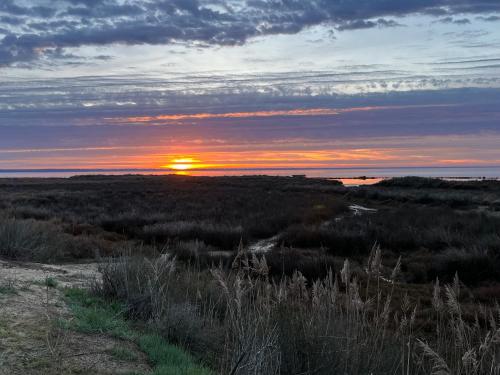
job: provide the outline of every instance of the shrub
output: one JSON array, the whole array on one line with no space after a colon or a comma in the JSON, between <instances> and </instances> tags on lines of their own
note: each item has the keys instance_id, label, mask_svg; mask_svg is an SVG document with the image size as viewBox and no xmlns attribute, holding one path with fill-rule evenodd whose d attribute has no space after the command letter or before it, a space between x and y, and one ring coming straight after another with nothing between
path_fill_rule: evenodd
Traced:
<instances>
[{"instance_id":1,"label":"shrub","mask_svg":"<svg viewBox=\"0 0 500 375\"><path fill-rule=\"evenodd\" d=\"M33 220L21 220L7 219L0 221L0 254L7 258L19 260L31 260L54 259L62 256L63 250L57 240L59 235L49 223L40 223Z\"/></svg>"},{"instance_id":2,"label":"shrub","mask_svg":"<svg viewBox=\"0 0 500 375\"><path fill-rule=\"evenodd\" d=\"M50 262L94 257L101 247L99 243L85 236L76 237L63 233L56 225L49 222L41 222L30 219L30 220L4 219L0 221L0 255L6 258L17 260L28 260L42 262Z\"/></svg>"},{"instance_id":3,"label":"shrub","mask_svg":"<svg viewBox=\"0 0 500 375\"><path fill-rule=\"evenodd\" d=\"M470 286L475 286L486 281L495 281L500 280L500 260L496 257L490 256L486 251L468 250L450 250L437 256L431 264L427 266L428 270L428 277L434 279L438 277L445 282L451 282L457 273L463 282Z\"/></svg>"},{"instance_id":4,"label":"shrub","mask_svg":"<svg viewBox=\"0 0 500 375\"><path fill-rule=\"evenodd\" d=\"M178 222L157 223L152 225L144 226L142 230L141 238L145 239L151 242L156 242L163 243L170 239L189 240L200 240L207 244L228 250L231 250L237 247L243 235L243 230L241 226L232 226L225 224L217 224L206 222L198 222L176 221Z\"/></svg>"},{"instance_id":5,"label":"shrub","mask_svg":"<svg viewBox=\"0 0 500 375\"><path fill-rule=\"evenodd\" d=\"M414 188L418 189L429 188L446 188L453 187L455 184L451 181L447 181L442 179L436 178L431 178L411 176L404 177L399 177L388 179L383 180L374 185L376 186L387 187L393 187Z\"/></svg>"}]
</instances>

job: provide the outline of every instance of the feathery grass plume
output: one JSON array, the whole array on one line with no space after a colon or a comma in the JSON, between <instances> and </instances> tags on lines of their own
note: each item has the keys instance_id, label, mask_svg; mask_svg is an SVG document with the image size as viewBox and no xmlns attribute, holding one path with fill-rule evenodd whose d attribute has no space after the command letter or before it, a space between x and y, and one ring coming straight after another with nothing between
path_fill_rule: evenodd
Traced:
<instances>
[{"instance_id":1,"label":"feathery grass plume","mask_svg":"<svg viewBox=\"0 0 500 375\"><path fill-rule=\"evenodd\" d=\"M360 296L359 291L359 287L358 282L356 278L352 278L354 279L349 283L349 289L350 303L353 308L360 310L364 307L364 303Z\"/></svg>"},{"instance_id":2,"label":"feathery grass plume","mask_svg":"<svg viewBox=\"0 0 500 375\"><path fill-rule=\"evenodd\" d=\"M379 276L381 271L382 262L382 258L381 249L377 242L375 243L372 248L373 256L369 265L369 269L374 275Z\"/></svg>"},{"instance_id":3,"label":"feathery grass plume","mask_svg":"<svg viewBox=\"0 0 500 375\"><path fill-rule=\"evenodd\" d=\"M321 300L322 294L321 288L321 284L319 281L315 281L312 286L311 290L312 300L312 304L315 306L319 306Z\"/></svg>"},{"instance_id":4,"label":"feathery grass plume","mask_svg":"<svg viewBox=\"0 0 500 375\"><path fill-rule=\"evenodd\" d=\"M244 245L243 240L241 237L240 240L237 251L237 254L232 263L232 269L237 270L239 270L245 267L245 266L248 267L248 252L245 246Z\"/></svg>"},{"instance_id":5,"label":"feathery grass plume","mask_svg":"<svg viewBox=\"0 0 500 375\"><path fill-rule=\"evenodd\" d=\"M407 314L410 310L412 308L410 298L407 292L405 292L401 305L401 309L404 314Z\"/></svg>"},{"instance_id":6,"label":"feathery grass plume","mask_svg":"<svg viewBox=\"0 0 500 375\"><path fill-rule=\"evenodd\" d=\"M395 282L401 271L401 262L402 258L400 255L399 257L394 268L393 269L390 278L393 283Z\"/></svg>"},{"instance_id":7,"label":"feathery grass plume","mask_svg":"<svg viewBox=\"0 0 500 375\"><path fill-rule=\"evenodd\" d=\"M428 375L452 375L451 371L443 358L437 353L433 350L431 348L428 344L417 338L417 343L422 350L425 356L431 360L432 368L432 372Z\"/></svg>"},{"instance_id":8,"label":"feathery grass plume","mask_svg":"<svg viewBox=\"0 0 500 375\"><path fill-rule=\"evenodd\" d=\"M455 314L460 315L461 313L461 307L459 303L457 292L457 290L454 285L452 286L445 286L445 293L447 298L446 300L446 304L448 307L449 311Z\"/></svg>"},{"instance_id":9,"label":"feathery grass plume","mask_svg":"<svg viewBox=\"0 0 500 375\"><path fill-rule=\"evenodd\" d=\"M441 289L439 279L437 277L434 285L433 292L432 304L434 308L437 312L441 312L443 308L443 302L441 296Z\"/></svg>"},{"instance_id":10,"label":"feathery grass plume","mask_svg":"<svg viewBox=\"0 0 500 375\"><path fill-rule=\"evenodd\" d=\"M341 271L341 279L343 283L347 286L350 283L351 277L350 263L348 259L345 259L342 270Z\"/></svg>"},{"instance_id":11,"label":"feathery grass plume","mask_svg":"<svg viewBox=\"0 0 500 375\"><path fill-rule=\"evenodd\" d=\"M225 295L229 298L230 294L228 286L225 281L223 276L222 275L222 271L219 269L212 269L210 272L214 278L218 283Z\"/></svg>"},{"instance_id":12,"label":"feathery grass plume","mask_svg":"<svg viewBox=\"0 0 500 375\"><path fill-rule=\"evenodd\" d=\"M465 369L467 374L472 374L476 372L475 369L477 369L478 365L477 354L475 348L471 348L465 352L461 359L463 364L464 369Z\"/></svg>"}]
</instances>

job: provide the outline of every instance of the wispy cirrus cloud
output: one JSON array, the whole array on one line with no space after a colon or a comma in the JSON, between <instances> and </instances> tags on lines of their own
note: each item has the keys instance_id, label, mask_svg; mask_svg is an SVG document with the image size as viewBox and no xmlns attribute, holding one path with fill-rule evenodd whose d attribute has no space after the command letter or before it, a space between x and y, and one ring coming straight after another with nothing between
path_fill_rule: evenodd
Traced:
<instances>
[{"instance_id":1,"label":"wispy cirrus cloud","mask_svg":"<svg viewBox=\"0 0 500 375\"><path fill-rule=\"evenodd\" d=\"M273 118L274 117L303 117L334 116L349 113L393 110L416 109L429 109L456 106L453 104L426 104L428 105L373 106L342 108L319 108L279 110L265 111L241 112L211 113L172 114L163 114L154 116L122 117L113 117L104 119L107 123L114 124L153 124L157 125L164 124L181 123L185 121L196 120L231 119Z\"/></svg>"},{"instance_id":2,"label":"wispy cirrus cloud","mask_svg":"<svg viewBox=\"0 0 500 375\"><path fill-rule=\"evenodd\" d=\"M475 94L469 98L467 93L474 88L500 88L500 78L491 74L487 77L479 76L472 70L465 70L458 75L454 68L462 66L453 62L432 65L425 76L406 71L383 69L379 66L347 67L334 71L313 71L232 75L220 73L173 74L162 78L140 75L116 76L97 76L51 79L17 79L3 80L0 86L0 120L0 126L7 125L6 121L21 124L33 115L41 126L46 119L55 126L58 122L58 116L66 122L71 110L73 115L85 114L91 116L95 113L108 113L104 117L141 117L178 114L227 112L241 112L303 109L378 106L392 105L392 95L376 95L380 93L392 93L407 105L429 104L433 101L449 103L455 101L477 101L481 98ZM497 58L490 61L472 60L463 66L494 65ZM495 91L482 91L484 100L489 100L492 94L496 101ZM435 95L429 95L428 90L433 90ZM41 111L46 115L40 118ZM460 92L464 86L469 88ZM456 91L445 90L461 89Z\"/></svg>"}]
</instances>

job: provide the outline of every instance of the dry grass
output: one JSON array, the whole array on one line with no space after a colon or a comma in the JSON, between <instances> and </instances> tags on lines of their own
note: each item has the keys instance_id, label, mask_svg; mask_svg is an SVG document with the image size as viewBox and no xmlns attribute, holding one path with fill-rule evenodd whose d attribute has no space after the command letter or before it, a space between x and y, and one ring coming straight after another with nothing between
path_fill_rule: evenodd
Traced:
<instances>
[{"instance_id":1,"label":"dry grass","mask_svg":"<svg viewBox=\"0 0 500 375\"><path fill-rule=\"evenodd\" d=\"M374 246L362 275L352 272L350 263L347 259L339 275L330 272L326 278L310 283L298 272L275 282L269 278L269 269L265 259L246 253L242 247L231 269L216 268L206 272L178 265L175 260L164 256L156 259L125 257L107 264L102 269L104 279L99 292L108 296L119 297L127 302L132 316L140 317L154 326L167 338L188 348L222 374L398 374L499 374L498 347L500 312L499 308L480 308L472 320L463 312L460 300L460 283L457 277L453 284L442 288L436 282L432 311L427 311L435 326L435 334L420 330L417 317L420 313L419 308L407 296L395 304L393 298L400 271L400 261L390 270L383 266L380 247Z\"/></svg>"},{"instance_id":2,"label":"dry grass","mask_svg":"<svg viewBox=\"0 0 500 375\"><path fill-rule=\"evenodd\" d=\"M186 178L182 177L110 176L58 180L0 181L0 256L17 260L62 261L124 253L103 266L103 281L96 292L106 297L118 298L128 305L128 316L150 326L167 341L191 350L194 355L222 374L399 374L403 375L452 374L497 374L499 311L494 305L500 294L498 285L500 244L498 206L500 183L449 184L438 181L407 180L376 186L347 189L323 180L260 177L244 178ZM245 252L245 246L269 237L277 238L275 246L262 258ZM355 216L347 209L351 202L379 209L376 213ZM436 285L432 300L430 284L438 276L444 285ZM457 271L464 283L476 289L468 290L454 276ZM379 246L371 247L375 241L386 251L384 265ZM473 296L489 307L479 306Z\"/></svg>"}]
</instances>

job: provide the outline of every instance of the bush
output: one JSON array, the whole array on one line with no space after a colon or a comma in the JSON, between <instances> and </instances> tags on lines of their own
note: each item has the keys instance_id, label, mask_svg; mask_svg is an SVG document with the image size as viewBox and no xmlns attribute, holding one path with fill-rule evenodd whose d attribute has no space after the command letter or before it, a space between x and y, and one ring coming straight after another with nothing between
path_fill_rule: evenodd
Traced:
<instances>
[{"instance_id":1,"label":"bush","mask_svg":"<svg viewBox=\"0 0 500 375\"><path fill-rule=\"evenodd\" d=\"M500 280L500 261L497 257L493 257L484 252L470 250L468 251L463 250L459 251L449 251L436 257L434 261L428 266L428 277L434 279L438 278L445 282L451 282L457 273L463 282L470 286L475 286L486 281L496 281Z\"/></svg>"},{"instance_id":2,"label":"bush","mask_svg":"<svg viewBox=\"0 0 500 375\"><path fill-rule=\"evenodd\" d=\"M397 187L421 189L428 188L449 188L455 186L454 182L441 179L437 178L431 178L411 176L407 176L405 177L399 177L388 179L383 180L375 184L376 186L387 187Z\"/></svg>"},{"instance_id":3,"label":"bush","mask_svg":"<svg viewBox=\"0 0 500 375\"><path fill-rule=\"evenodd\" d=\"M58 240L59 235L52 225L45 223L40 223L33 220L21 220L7 219L0 221L0 254L4 257L17 260L47 260L59 258L63 255L63 250L60 246L61 244Z\"/></svg>"},{"instance_id":4,"label":"bush","mask_svg":"<svg viewBox=\"0 0 500 375\"><path fill-rule=\"evenodd\" d=\"M157 223L152 225L144 226L140 237L150 242L164 243L168 240L188 240L192 239L202 241L207 244L227 250L231 250L237 247L243 235L243 230L241 226L232 226L225 224L218 224L206 222L199 222L177 221L178 222Z\"/></svg>"},{"instance_id":5,"label":"bush","mask_svg":"<svg viewBox=\"0 0 500 375\"><path fill-rule=\"evenodd\" d=\"M370 251L372 243L377 242L384 248L396 253L427 249L437 253L452 248L478 248L484 250L489 250L493 253L500 251L500 235L495 231L500 225L500 218L482 213L473 212L467 213L458 213L448 209L429 207L411 207L390 210L385 209L371 214L346 216L323 225L298 225L292 226L285 231L281 237L286 245L301 248L325 247L332 255L351 256L357 254L366 254Z\"/></svg>"},{"instance_id":6,"label":"bush","mask_svg":"<svg viewBox=\"0 0 500 375\"><path fill-rule=\"evenodd\" d=\"M91 258L101 249L100 244L94 240L84 236L76 237L63 233L57 226L49 222L41 222L30 219L30 220L4 219L0 221L0 256L10 259L17 260L28 260L40 262L52 262L76 259Z\"/></svg>"},{"instance_id":7,"label":"bush","mask_svg":"<svg viewBox=\"0 0 500 375\"><path fill-rule=\"evenodd\" d=\"M342 265L332 256L327 254L320 249L311 251L299 250L291 248L281 247L282 248L272 250L264 255L269 268L269 275L278 281L285 276L291 277L299 270L306 279L312 281L325 278L331 270L336 270L340 269Z\"/></svg>"}]
</instances>

